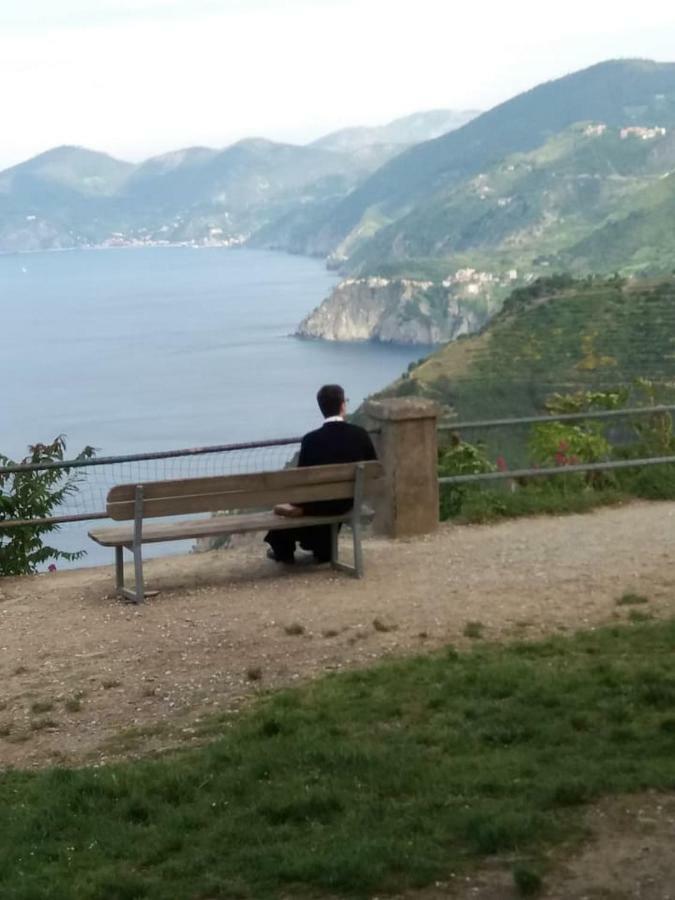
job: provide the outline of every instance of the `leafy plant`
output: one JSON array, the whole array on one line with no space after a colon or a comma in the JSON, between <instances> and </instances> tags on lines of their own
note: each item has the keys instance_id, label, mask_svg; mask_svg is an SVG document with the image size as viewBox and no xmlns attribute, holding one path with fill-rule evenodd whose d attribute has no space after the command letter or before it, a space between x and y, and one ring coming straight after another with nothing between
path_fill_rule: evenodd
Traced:
<instances>
[{"instance_id":1,"label":"leafy plant","mask_svg":"<svg viewBox=\"0 0 675 900\"><path fill-rule=\"evenodd\" d=\"M613 446L606 434L607 424L602 421L583 420L577 423L566 421L554 421L535 426L530 439L530 452L535 463L550 467L558 467L600 462L612 458ZM629 393L624 388L611 391L580 391L570 394L554 394L545 404L547 410L553 414L560 415L616 409L625 405ZM611 480L605 473L580 474L576 479L566 478L564 483L559 481L560 487L567 488L576 481L597 486Z\"/></svg>"},{"instance_id":2,"label":"leafy plant","mask_svg":"<svg viewBox=\"0 0 675 900\"><path fill-rule=\"evenodd\" d=\"M473 445L462 441L457 435L452 435L450 447L439 449L438 470L439 477L444 477L456 475L479 474L495 471L495 467L487 457L484 447L480 444ZM468 484L443 485L440 494L440 515L443 520L460 512L465 498L469 492L479 490L480 486Z\"/></svg>"},{"instance_id":3,"label":"leafy plant","mask_svg":"<svg viewBox=\"0 0 675 900\"><path fill-rule=\"evenodd\" d=\"M641 416L632 420L631 425L637 438L637 443L633 449L638 456L652 456L671 455L674 446L672 417L669 412L654 412L647 416ZM658 395L662 390L662 386L658 385L653 381L645 378L636 379L635 388L641 393L644 405L651 408L659 405L661 401ZM673 402L671 397L668 402Z\"/></svg>"},{"instance_id":4,"label":"leafy plant","mask_svg":"<svg viewBox=\"0 0 675 900\"><path fill-rule=\"evenodd\" d=\"M594 463L610 458L612 449L611 445L602 432L602 425L594 422L584 422L578 425L558 421L539 425L534 428L530 444L532 455L536 462L548 466L566 466L587 463Z\"/></svg>"},{"instance_id":5,"label":"leafy plant","mask_svg":"<svg viewBox=\"0 0 675 900\"><path fill-rule=\"evenodd\" d=\"M50 444L39 443L29 447L29 453L19 464L0 453L0 521L43 519L53 517L65 499L77 491L79 478L73 467L34 469L17 472L5 472L3 468L21 465L42 465L65 460L66 443L63 436L59 436ZM17 575L35 573L40 565L50 560L74 561L85 555L85 551L65 552L45 544L44 536L58 530L59 524L48 523L39 525L29 524L0 530L0 575ZM88 445L72 461L91 459L96 451Z\"/></svg>"}]
</instances>

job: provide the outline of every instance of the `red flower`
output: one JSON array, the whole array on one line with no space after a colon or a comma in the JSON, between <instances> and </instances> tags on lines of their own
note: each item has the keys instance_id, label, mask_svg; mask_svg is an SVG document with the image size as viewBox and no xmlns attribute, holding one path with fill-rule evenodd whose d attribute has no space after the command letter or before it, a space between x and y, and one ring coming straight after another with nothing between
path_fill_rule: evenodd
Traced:
<instances>
[{"instance_id":1,"label":"red flower","mask_svg":"<svg viewBox=\"0 0 675 900\"><path fill-rule=\"evenodd\" d=\"M555 461L556 465L561 466L565 465L567 462L567 458L564 453L559 451L555 455Z\"/></svg>"},{"instance_id":2,"label":"red flower","mask_svg":"<svg viewBox=\"0 0 675 900\"><path fill-rule=\"evenodd\" d=\"M504 457L500 455L497 457L496 462L497 469L501 472L508 471L508 465Z\"/></svg>"}]
</instances>

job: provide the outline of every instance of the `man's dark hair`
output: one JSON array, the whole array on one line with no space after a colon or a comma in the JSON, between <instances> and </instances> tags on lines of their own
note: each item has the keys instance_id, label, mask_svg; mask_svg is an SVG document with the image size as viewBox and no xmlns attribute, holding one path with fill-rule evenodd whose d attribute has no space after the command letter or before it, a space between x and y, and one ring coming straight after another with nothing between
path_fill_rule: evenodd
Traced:
<instances>
[{"instance_id":1,"label":"man's dark hair","mask_svg":"<svg viewBox=\"0 0 675 900\"><path fill-rule=\"evenodd\" d=\"M317 394L317 401L322 414L326 418L339 415L341 410L342 405L345 401L345 395L344 390L340 385L332 384L321 386Z\"/></svg>"}]
</instances>

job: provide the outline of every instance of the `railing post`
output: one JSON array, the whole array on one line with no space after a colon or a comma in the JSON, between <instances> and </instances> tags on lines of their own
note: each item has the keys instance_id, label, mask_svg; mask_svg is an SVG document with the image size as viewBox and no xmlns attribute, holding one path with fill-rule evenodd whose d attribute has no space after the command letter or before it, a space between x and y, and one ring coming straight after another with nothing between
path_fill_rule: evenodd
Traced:
<instances>
[{"instance_id":1,"label":"railing post","mask_svg":"<svg viewBox=\"0 0 675 900\"><path fill-rule=\"evenodd\" d=\"M365 412L378 428L377 445L378 455L384 469L383 485L376 500L375 532L394 538L428 534L439 526L439 494L437 464L437 426L440 409L433 401L417 398L394 398L367 402Z\"/></svg>"}]
</instances>

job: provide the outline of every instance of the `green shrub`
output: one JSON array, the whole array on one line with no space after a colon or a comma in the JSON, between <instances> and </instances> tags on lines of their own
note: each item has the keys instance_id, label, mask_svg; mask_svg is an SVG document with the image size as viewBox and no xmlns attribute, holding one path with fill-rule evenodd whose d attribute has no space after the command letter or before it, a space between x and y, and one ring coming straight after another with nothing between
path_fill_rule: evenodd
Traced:
<instances>
[{"instance_id":1,"label":"green shrub","mask_svg":"<svg viewBox=\"0 0 675 900\"><path fill-rule=\"evenodd\" d=\"M617 409L643 405L649 413L629 419L584 420L580 422L551 420L534 426L528 441L514 447L506 433L500 445L491 440L491 455L508 448L516 460L515 468L538 467L559 468L561 474L515 478L508 481L441 487L440 515L443 520L452 517L468 522L487 522L505 518L541 514L581 513L599 506L619 503L632 498L655 500L675 500L675 464L584 473L566 472L565 467L581 464L675 455L675 441L670 414L649 409L673 398L661 396L662 388L640 378L632 388L619 388L607 391L580 391L569 394L552 394L544 405L553 416ZM456 435L451 446L439 455L439 475L462 474L495 471L484 446L464 443ZM507 470L503 456L496 456L497 468Z\"/></svg>"},{"instance_id":2,"label":"green shrub","mask_svg":"<svg viewBox=\"0 0 675 900\"><path fill-rule=\"evenodd\" d=\"M495 471L495 467L488 459L483 446L479 444L475 445L463 442L458 437L453 435L450 447L439 449L438 472L440 477L485 473ZM469 485L441 485L440 496L440 513L441 519L447 519L460 513L466 497L470 494L475 494L481 490L480 485L467 484Z\"/></svg>"},{"instance_id":3,"label":"green shrub","mask_svg":"<svg viewBox=\"0 0 675 900\"><path fill-rule=\"evenodd\" d=\"M78 476L73 471L72 467L35 470L16 473L3 473L2 468L18 465L41 464L64 461L66 446L63 436L59 436L50 444L39 443L29 447L29 454L19 464L0 453L0 521L49 518L55 515L61 503L70 495L77 491ZM35 573L40 565L50 560L76 560L85 555L85 550L74 553L58 550L44 543L44 536L59 529L57 524L19 526L8 529L0 529L0 575L17 575ZM93 448L85 447L75 460L89 459L96 454Z\"/></svg>"},{"instance_id":4,"label":"green shrub","mask_svg":"<svg viewBox=\"0 0 675 900\"><path fill-rule=\"evenodd\" d=\"M627 492L636 497L652 500L670 500L675 499L675 464L665 464L645 467L638 469L629 469L622 472L619 479L622 486Z\"/></svg>"}]
</instances>

